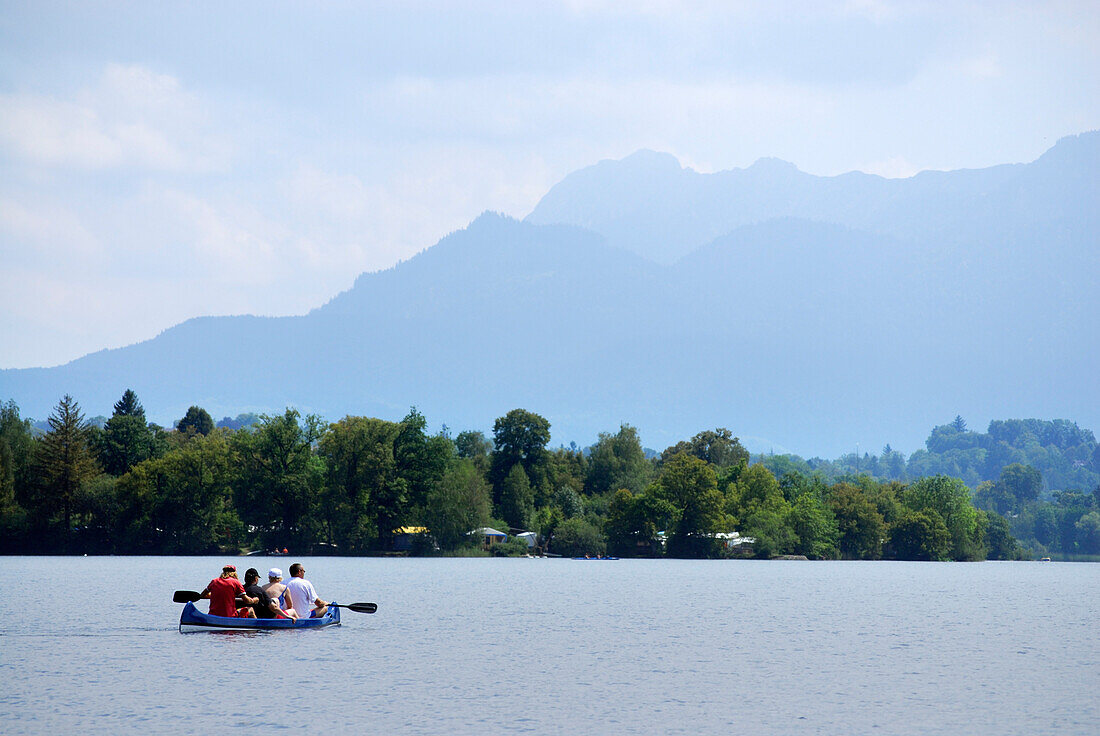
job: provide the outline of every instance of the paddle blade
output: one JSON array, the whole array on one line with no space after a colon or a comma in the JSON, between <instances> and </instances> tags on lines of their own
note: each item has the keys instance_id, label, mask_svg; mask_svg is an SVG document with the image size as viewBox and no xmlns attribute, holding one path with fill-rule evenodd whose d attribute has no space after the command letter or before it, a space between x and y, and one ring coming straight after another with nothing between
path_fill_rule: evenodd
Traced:
<instances>
[{"instance_id":1,"label":"paddle blade","mask_svg":"<svg viewBox=\"0 0 1100 736\"><path fill-rule=\"evenodd\" d=\"M374 603L355 603L340 607L345 607L355 612L361 613L372 614L376 612L378 606Z\"/></svg>"},{"instance_id":2,"label":"paddle blade","mask_svg":"<svg viewBox=\"0 0 1100 736\"><path fill-rule=\"evenodd\" d=\"M195 602L201 599L201 595L196 591L176 590L173 596L173 602L180 603Z\"/></svg>"}]
</instances>

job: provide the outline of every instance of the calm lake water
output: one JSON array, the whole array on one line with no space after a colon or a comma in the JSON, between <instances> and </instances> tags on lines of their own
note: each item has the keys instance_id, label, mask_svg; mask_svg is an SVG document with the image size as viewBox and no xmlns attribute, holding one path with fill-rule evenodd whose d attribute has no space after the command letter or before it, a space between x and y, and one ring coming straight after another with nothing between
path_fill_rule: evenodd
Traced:
<instances>
[{"instance_id":1,"label":"calm lake water","mask_svg":"<svg viewBox=\"0 0 1100 736\"><path fill-rule=\"evenodd\" d=\"M891 563L626 560L609 562L535 559L301 559L321 596L338 602L375 601L380 609L374 616L342 611L343 626L314 631L178 634L179 605L171 603L173 589L202 589L226 561L262 570L296 561L285 558L5 558L0 610L0 721L4 733L228 732L245 728L339 733L742 734L1097 734L1100 721L1100 565L1059 563Z\"/></svg>"}]
</instances>

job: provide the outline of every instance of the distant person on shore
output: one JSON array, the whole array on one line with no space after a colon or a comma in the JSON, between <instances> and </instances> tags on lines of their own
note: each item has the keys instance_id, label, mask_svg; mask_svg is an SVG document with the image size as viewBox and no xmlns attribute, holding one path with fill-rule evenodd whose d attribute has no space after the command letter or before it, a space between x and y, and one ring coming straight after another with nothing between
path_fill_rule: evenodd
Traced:
<instances>
[{"instance_id":1,"label":"distant person on shore","mask_svg":"<svg viewBox=\"0 0 1100 736\"><path fill-rule=\"evenodd\" d=\"M279 614L288 618L297 620L298 614L289 602L284 594L287 586L282 583L282 571L278 568L271 568L268 573L269 582L260 589L279 607Z\"/></svg>"},{"instance_id":2,"label":"distant person on shore","mask_svg":"<svg viewBox=\"0 0 1100 736\"><path fill-rule=\"evenodd\" d=\"M237 576L235 565L225 565L220 576L212 580L199 596L204 599L210 599L209 615L227 617L253 617L251 606L259 600L249 596ZM238 609L237 603L239 599L245 607Z\"/></svg>"},{"instance_id":3,"label":"distant person on shore","mask_svg":"<svg viewBox=\"0 0 1100 736\"><path fill-rule=\"evenodd\" d=\"M305 568L299 563L293 563L290 568L291 579L287 582L285 593L287 601L299 616L306 616L308 611L308 616L312 618L323 616L327 611L328 603L318 597L312 584L304 578Z\"/></svg>"}]
</instances>

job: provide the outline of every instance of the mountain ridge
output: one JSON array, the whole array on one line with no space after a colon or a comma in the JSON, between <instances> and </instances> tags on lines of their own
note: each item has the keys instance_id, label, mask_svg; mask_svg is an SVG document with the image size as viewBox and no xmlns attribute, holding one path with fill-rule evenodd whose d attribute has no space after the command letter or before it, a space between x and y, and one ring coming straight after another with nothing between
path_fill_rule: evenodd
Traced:
<instances>
[{"instance_id":1,"label":"mountain ridge","mask_svg":"<svg viewBox=\"0 0 1100 736\"><path fill-rule=\"evenodd\" d=\"M607 188L589 228L575 222L543 223L487 212L406 261L357 277L353 286L305 315L289 317L200 317L185 321L140 344L93 353L57 368L0 370L0 397L15 399L26 415L44 416L63 393L72 393L91 414L106 412L127 387L136 390L152 417L177 418L194 403L217 415L280 411L288 404L335 420L349 412L398 419L414 404L432 421L487 431L496 417L520 405L550 418L556 441L585 443L625 422L636 425L650 446L665 446L707 427L725 426L768 445L832 457L856 445L919 448L928 429L952 417L1057 416L1100 425L1100 392L1093 379L1100 365L1097 233L1097 141L1093 133L1031 163L969 172L933 172L908 189L869 175L820 178L797 171L755 172L779 189L758 188L726 207L719 206L731 190L721 177L698 179L667 154L637 153L627 168L655 165L673 179L691 178L696 185L666 198L664 209L644 210L631 187L619 194ZM629 234L677 246L721 230L668 263L654 262ZM887 216L870 205L909 217L882 232L873 226ZM622 214L663 215L656 231ZM686 210L692 196L698 205L691 228L677 230ZM669 179L646 181L650 197L664 197ZM567 176L543 200L560 207ZM851 198L839 212L822 212L841 192ZM775 176L795 181L785 190Z\"/></svg>"}]
</instances>

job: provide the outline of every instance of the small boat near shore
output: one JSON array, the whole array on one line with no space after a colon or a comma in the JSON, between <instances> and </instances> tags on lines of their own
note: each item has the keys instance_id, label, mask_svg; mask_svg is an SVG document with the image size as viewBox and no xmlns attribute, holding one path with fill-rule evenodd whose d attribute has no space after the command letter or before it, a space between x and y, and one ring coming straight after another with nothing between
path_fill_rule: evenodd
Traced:
<instances>
[{"instance_id":1,"label":"small boat near shore","mask_svg":"<svg viewBox=\"0 0 1100 736\"><path fill-rule=\"evenodd\" d=\"M260 631L271 630L319 628L340 624L340 608L331 603L326 614L318 618L301 618L297 620L285 619L255 619L214 616L200 611L193 603L188 602L182 611L179 624L179 633L189 633L199 631Z\"/></svg>"}]
</instances>

